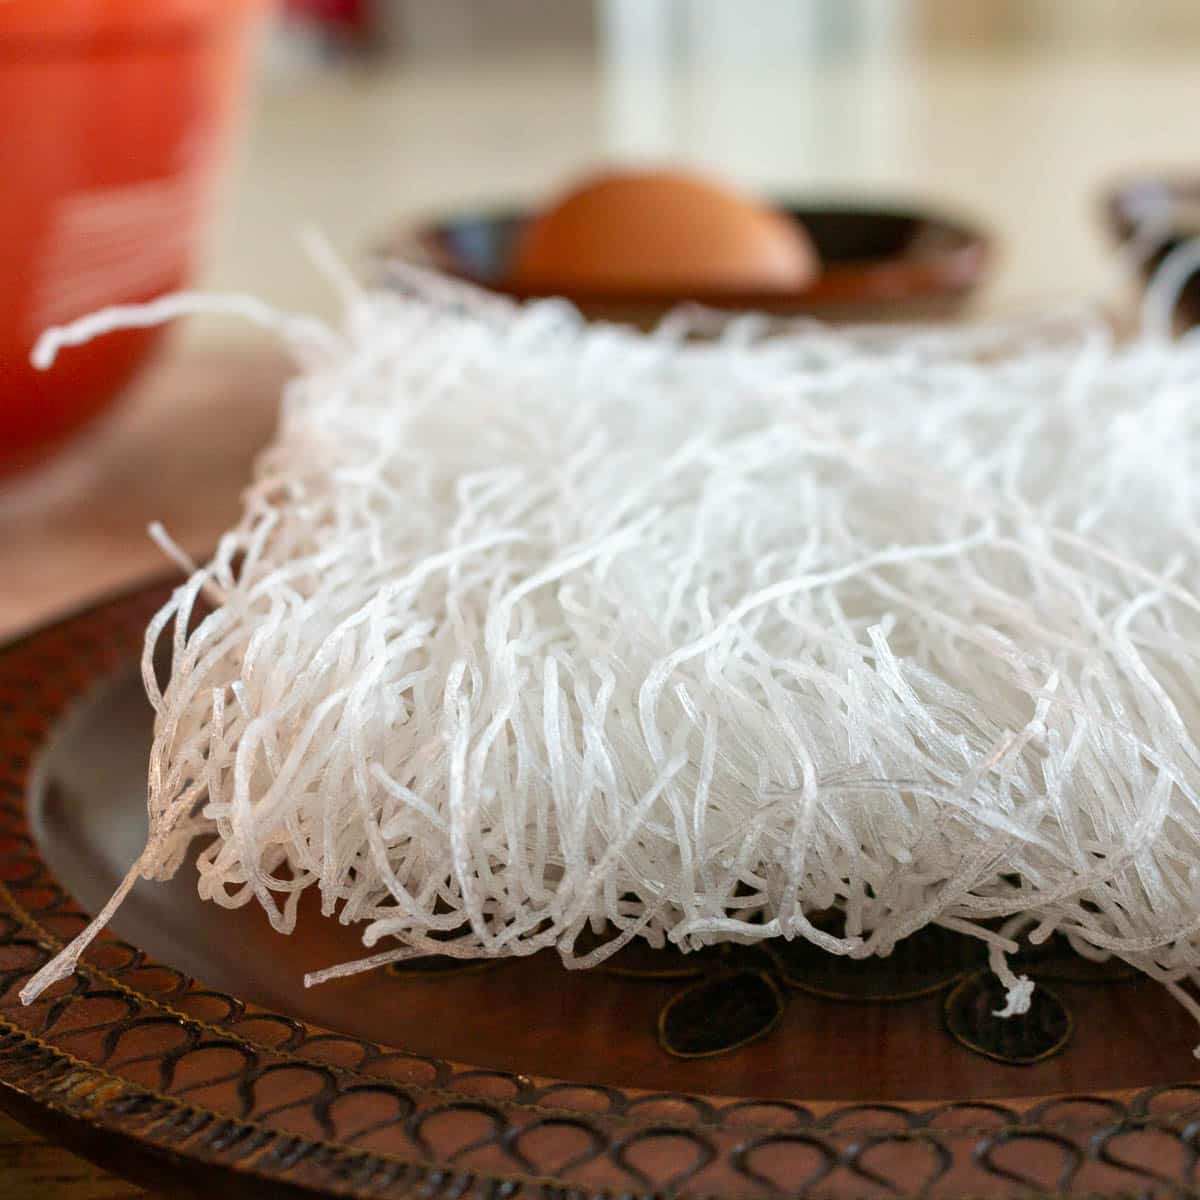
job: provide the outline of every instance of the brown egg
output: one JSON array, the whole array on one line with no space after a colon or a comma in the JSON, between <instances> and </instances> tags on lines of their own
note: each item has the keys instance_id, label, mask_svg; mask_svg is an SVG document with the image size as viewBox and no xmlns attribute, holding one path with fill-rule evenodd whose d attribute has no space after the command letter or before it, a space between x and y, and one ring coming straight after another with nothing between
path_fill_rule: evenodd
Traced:
<instances>
[{"instance_id":1,"label":"brown egg","mask_svg":"<svg viewBox=\"0 0 1200 1200\"><path fill-rule=\"evenodd\" d=\"M529 223L520 234L514 254L511 283L530 292L702 295L708 293L791 291L809 284L819 271L815 250L805 231L792 220L762 204L702 178L675 170L623 170L604 173L574 188Z\"/></svg>"}]
</instances>

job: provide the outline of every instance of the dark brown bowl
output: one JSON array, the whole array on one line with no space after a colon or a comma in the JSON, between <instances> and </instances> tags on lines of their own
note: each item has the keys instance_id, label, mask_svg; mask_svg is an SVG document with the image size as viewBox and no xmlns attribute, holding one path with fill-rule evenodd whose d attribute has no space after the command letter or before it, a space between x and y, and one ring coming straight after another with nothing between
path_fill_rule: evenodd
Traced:
<instances>
[{"instance_id":1,"label":"dark brown bowl","mask_svg":"<svg viewBox=\"0 0 1200 1200\"><path fill-rule=\"evenodd\" d=\"M954 315L986 277L993 258L991 239L970 224L916 209L810 202L780 202L776 207L802 224L815 244L823 271L811 285L794 291L723 291L680 293L578 291L567 296L587 317L649 324L680 303L693 302L718 309L758 311L787 316L796 315L846 321L927 319ZM516 237L530 214L516 209L449 215L418 227L412 234L384 246L384 254L429 264L451 275L521 300L538 295L511 283L508 268Z\"/></svg>"},{"instance_id":2,"label":"dark brown bowl","mask_svg":"<svg viewBox=\"0 0 1200 1200\"><path fill-rule=\"evenodd\" d=\"M1122 245L1138 235L1146 239L1147 251L1139 265L1143 279L1148 281L1169 253L1184 242L1200 237L1200 174L1175 176L1164 173L1133 177L1109 187L1103 198L1103 216L1110 231ZM1176 312L1179 323L1184 326L1200 325L1200 277L1193 275L1185 285L1179 297Z\"/></svg>"}]
</instances>

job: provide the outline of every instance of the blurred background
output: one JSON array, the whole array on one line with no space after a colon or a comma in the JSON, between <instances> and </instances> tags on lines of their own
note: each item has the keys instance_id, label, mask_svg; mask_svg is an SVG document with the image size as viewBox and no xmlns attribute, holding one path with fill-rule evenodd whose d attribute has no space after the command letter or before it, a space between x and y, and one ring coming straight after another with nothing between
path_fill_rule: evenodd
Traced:
<instances>
[{"instance_id":1,"label":"blurred background","mask_svg":"<svg viewBox=\"0 0 1200 1200\"><path fill-rule=\"evenodd\" d=\"M836 201L946 213L978 233L992 248L965 311L982 316L1101 293L1113 283L1116 239L1100 204L1106 188L1144 172L1200 180L1200 2L1182 0L277 0L0 0L0 161L8 209L0 262L0 637L165 564L145 535L147 521L160 519L189 551L202 555L234 515L255 452L271 434L284 367L270 337L225 320L194 320L173 328L165 342L112 339L66 354L48 375L28 370L28 350L40 328L113 299L140 299L183 284L250 292L278 305L335 316L337 300L300 248L298 229L312 222L359 273L378 272L372 251L404 243L414 227L452 215L540 205L578 176L610 161L689 166L765 200ZM142 60L162 70L135 83L110 50L135 23L177 21ZM227 14L252 15L255 37L239 39L238 63L213 56L210 25ZM54 26L84 13L107 14L117 31L83 37ZM73 46L115 74L101 82L76 70ZM70 286L29 282L40 269L64 272ZM76 167L83 191L61 197ZM1195 200L1182 214L1199 230ZM83 366L105 368L94 387ZM175 35L200 29L195 47ZM60 224L42 239L49 210Z\"/></svg>"},{"instance_id":2,"label":"blurred background","mask_svg":"<svg viewBox=\"0 0 1200 1200\"><path fill-rule=\"evenodd\" d=\"M295 0L270 47L248 143L214 242L208 279L321 304L322 298L283 232L291 220L310 216L350 256L406 220L448 207L538 198L601 158L664 160L697 165L760 192L917 199L969 214L997 233L1003 253L986 303L994 307L1052 295L1085 293L1103 285L1110 246L1097 219L1098 192L1115 178L1145 168L1200 167L1193 115L1200 100L1200 5L1191 0L576 0Z\"/></svg>"}]
</instances>

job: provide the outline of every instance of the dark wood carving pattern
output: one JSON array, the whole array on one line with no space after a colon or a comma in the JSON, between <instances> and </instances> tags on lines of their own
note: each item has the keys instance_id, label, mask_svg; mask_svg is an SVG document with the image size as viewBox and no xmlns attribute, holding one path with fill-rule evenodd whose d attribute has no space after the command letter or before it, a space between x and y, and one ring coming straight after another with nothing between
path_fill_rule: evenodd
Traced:
<instances>
[{"instance_id":1,"label":"dark wood carving pattern","mask_svg":"<svg viewBox=\"0 0 1200 1200\"><path fill-rule=\"evenodd\" d=\"M16 998L19 987L85 919L41 861L27 826L24 799L35 748L72 696L128 658L161 594L147 593L100 607L57 626L54 636L29 639L0 655L0 1086L4 1105L138 1143L152 1157L186 1156L207 1188L222 1178L232 1196L239 1186L358 1196L566 1200L676 1193L731 1196L1044 1196L1072 1192L1111 1195L1193 1194L1200 1137L1200 1083L1036 1102L842 1105L662 1094L486 1070L323 1031L205 988L110 935L99 941L80 972L25 1009Z\"/></svg>"}]
</instances>

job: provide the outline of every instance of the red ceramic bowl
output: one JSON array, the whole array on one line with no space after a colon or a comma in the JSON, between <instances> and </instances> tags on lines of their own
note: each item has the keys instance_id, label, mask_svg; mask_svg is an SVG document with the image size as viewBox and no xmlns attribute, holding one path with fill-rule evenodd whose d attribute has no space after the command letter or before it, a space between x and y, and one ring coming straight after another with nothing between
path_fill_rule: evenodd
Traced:
<instances>
[{"instance_id":1,"label":"red ceramic bowl","mask_svg":"<svg viewBox=\"0 0 1200 1200\"><path fill-rule=\"evenodd\" d=\"M267 0L4 0L0 5L0 289L0 472L32 459L101 409L146 356L158 336L156 330L121 333L63 353L52 372L38 373L29 365L29 353L40 331L108 304L143 300L187 282L206 221L216 170L242 90L244 67Z\"/></svg>"}]
</instances>

